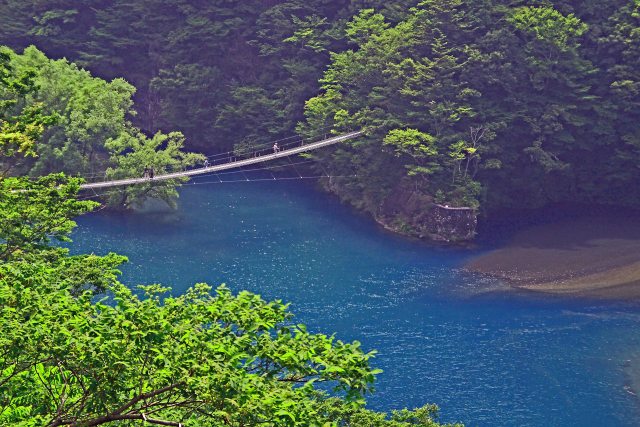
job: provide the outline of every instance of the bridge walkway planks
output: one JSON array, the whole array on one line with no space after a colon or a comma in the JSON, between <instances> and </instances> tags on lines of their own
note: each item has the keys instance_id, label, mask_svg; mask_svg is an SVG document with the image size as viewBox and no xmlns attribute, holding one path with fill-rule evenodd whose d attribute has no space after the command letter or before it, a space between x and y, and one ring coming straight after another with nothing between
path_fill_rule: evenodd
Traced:
<instances>
[{"instance_id":1,"label":"bridge walkway planks","mask_svg":"<svg viewBox=\"0 0 640 427\"><path fill-rule=\"evenodd\" d=\"M158 175L153 178L142 177L82 184L80 189L98 189L152 182L169 180L184 177L188 177L219 172L265 162L305 152L311 151L347 140L355 138L363 134L362 130L353 132L312 143L274 153L225 163L191 170Z\"/></svg>"}]
</instances>

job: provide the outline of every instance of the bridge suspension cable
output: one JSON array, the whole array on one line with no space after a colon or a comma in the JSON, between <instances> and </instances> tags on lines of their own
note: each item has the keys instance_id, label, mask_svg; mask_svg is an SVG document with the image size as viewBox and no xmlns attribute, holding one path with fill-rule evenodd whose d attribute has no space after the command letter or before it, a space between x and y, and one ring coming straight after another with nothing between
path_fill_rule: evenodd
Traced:
<instances>
[{"instance_id":1,"label":"bridge suspension cable","mask_svg":"<svg viewBox=\"0 0 640 427\"><path fill-rule=\"evenodd\" d=\"M276 151L271 154L263 154L259 152L255 152L254 157L237 160L232 157L225 163L189 170L157 175L152 178L144 177L132 178L82 184L81 189L94 189L131 185L143 183L162 181L179 178L188 178L194 176L210 174L232 169L240 168L251 165L310 151L335 144L343 141L355 138L363 134L363 131L357 131L333 137L309 144L295 145Z\"/></svg>"}]
</instances>

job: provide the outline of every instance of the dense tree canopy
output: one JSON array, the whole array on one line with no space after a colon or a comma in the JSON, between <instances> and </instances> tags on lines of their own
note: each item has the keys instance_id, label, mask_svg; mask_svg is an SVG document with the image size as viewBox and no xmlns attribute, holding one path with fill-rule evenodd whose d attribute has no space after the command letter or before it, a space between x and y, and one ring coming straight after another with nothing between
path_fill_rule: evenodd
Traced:
<instances>
[{"instance_id":1,"label":"dense tree canopy","mask_svg":"<svg viewBox=\"0 0 640 427\"><path fill-rule=\"evenodd\" d=\"M0 88L3 134L1 149L4 156L0 161L5 174L40 176L50 173L63 172L92 179L135 177L143 176L145 166L154 169L158 173L182 170L204 161L204 156L184 151L184 136L177 131L166 135L159 132L150 139L129 121L135 115L131 98L136 90L121 78L110 82L94 77L88 72L65 60L51 60L32 45L20 55L4 48L1 52L6 82ZM149 198L161 199L173 206L177 197L176 187L180 180L151 184L107 194L106 200L111 206L125 208L139 205ZM8 77L9 69L14 77Z\"/></svg>"},{"instance_id":2,"label":"dense tree canopy","mask_svg":"<svg viewBox=\"0 0 640 427\"><path fill-rule=\"evenodd\" d=\"M411 192L455 205L488 208L538 206L551 202L582 202L639 206L638 186L628 185L638 179L640 103L639 44L640 5L637 0L568 0L520 1L402 0L387 2L375 0L312 1L284 0L239 3L153 0L77 2L48 0L37 2L9 2L0 27L0 40L18 49L35 42L52 56L64 55L104 78L124 77L137 87L138 116L132 120L149 134L176 129L185 132L187 148L211 153L230 149L235 143L262 142L290 135L295 129L308 135L366 127L368 138L316 158L338 175L359 175L330 185L333 192L374 213L393 190ZM411 130L426 146L400 149L398 136ZM103 127L81 136L102 138L109 129ZM53 141L59 152L65 151L63 137ZM123 83L112 82L123 91L131 91ZM113 101L123 111L131 106ZM80 109L89 107L78 100Z\"/></svg>"},{"instance_id":3,"label":"dense tree canopy","mask_svg":"<svg viewBox=\"0 0 640 427\"><path fill-rule=\"evenodd\" d=\"M607 3L613 18L605 22L587 23L574 14L584 10L552 5L510 7L497 2L475 2L447 1L423 1L407 13L407 18L393 27L385 24L384 17L371 10L364 10L348 24L346 33L354 48L333 55L331 64L322 81L324 93L306 103L307 123L311 129L331 123L368 127L371 150L354 150L353 156L380 157L381 142L395 147L389 154L399 156L398 168L406 167L409 177L428 175L418 185L419 191L433 195L438 191L445 192L444 200L456 205L474 206L483 199L493 206L534 206L553 201L572 201L637 205L639 194L633 189L621 191L631 177L638 179L638 167L630 167L626 162L637 157L637 109L630 108L631 93L623 100L619 95L621 85L632 85L638 76L637 71L631 72L628 64L632 57L607 58L599 50L611 22L632 17L638 5ZM633 79L623 83L610 73L620 68L627 70L625 76ZM366 173L358 186L358 192L368 186ZM366 168L385 165L368 159ZM380 200L373 200L372 211Z\"/></svg>"},{"instance_id":4,"label":"dense tree canopy","mask_svg":"<svg viewBox=\"0 0 640 427\"><path fill-rule=\"evenodd\" d=\"M640 0L463 1L459 0L281 0L240 2L183 0L5 1L0 21L0 71L0 425L137 425L141 421L165 425L201 425L436 426L434 406L382 415L361 407L377 373L368 365L373 353L294 324L285 304L200 284L178 298L159 286L143 287L138 294L118 282L118 266L127 260L119 255L74 255L51 241L66 241L75 216L91 211L98 204L76 199L81 179L61 174L115 178L141 176L149 166L158 173L184 169L204 160L202 156L185 152L184 148L212 154L241 144L266 142L298 132L308 137L363 128L366 136L312 156L331 174L352 177L327 182L328 188L353 204L377 215L391 195L406 193L413 202L491 209L535 206L561 201L640 206ZM148 196L174 203L176 181L152 183L108 193L107 200L117 206L137 206Z\"/></svg>"}]
</instances>

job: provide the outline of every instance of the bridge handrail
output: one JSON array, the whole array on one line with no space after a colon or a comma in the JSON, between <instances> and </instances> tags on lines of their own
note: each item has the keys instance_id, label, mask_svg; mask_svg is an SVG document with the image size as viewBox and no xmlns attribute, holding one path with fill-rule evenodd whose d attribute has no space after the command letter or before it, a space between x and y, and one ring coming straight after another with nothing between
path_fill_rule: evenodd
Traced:
<instances>
[{"instance_id":1,"label":"bridge handrail","mask_svg":"<svg viewBox=\"0 0 640 427\"><path fill-rule=\"evenodd\" d=\"M143 183L162 181L184 177L188 177L223 171L224 170L233 169L254 164L268 161L300 153L335 144L362 135L364 131L356 131L337 136L323 140L270 154L229 162L222 164L184 171L176 172L154 176L153 178L141 177L82 184L80 189L95 189L129 185Z\"/></svg>"}]
</instances>

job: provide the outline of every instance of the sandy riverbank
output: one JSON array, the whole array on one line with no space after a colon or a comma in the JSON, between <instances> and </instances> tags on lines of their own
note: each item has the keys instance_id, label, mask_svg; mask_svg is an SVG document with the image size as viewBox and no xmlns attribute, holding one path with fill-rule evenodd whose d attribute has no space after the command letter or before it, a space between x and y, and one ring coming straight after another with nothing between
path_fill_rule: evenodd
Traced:
<instances>
[{"instance_id":1,"label":"sandy riverbank","mask_svg":"<svg viewBox=\"0 0 640 427\"><path fill-rule=\"evenodd\" d=\"M501 248L471 260L465 267L469 271L486 274L502 279L514 288L557 294L621 299L640 298L640 220L630 217L611 217L597 216L532 227L515 235L513 239Z\"/></svg>"}]
</instances>

